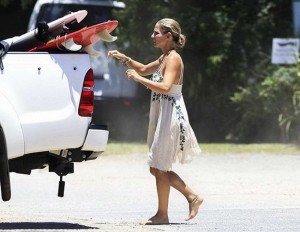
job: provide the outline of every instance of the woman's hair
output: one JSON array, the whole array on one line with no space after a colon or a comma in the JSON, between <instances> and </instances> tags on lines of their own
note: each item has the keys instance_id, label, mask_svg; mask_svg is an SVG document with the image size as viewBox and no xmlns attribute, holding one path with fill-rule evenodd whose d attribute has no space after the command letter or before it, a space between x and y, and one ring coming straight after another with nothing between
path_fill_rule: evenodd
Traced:
<instances>
[{"instance_id":1,"label":"woman's hair","mask_svg":"<svg viewBox=\"0 0 300 232\"><path fill-rule=\"evenodd\" d=\"M163 18L165 19L162 19L157 22L159 25L161 30L165 33L170 32L172 35L175 42L178 47L183 48L185 44L186 40L186 39L185 35L181 34L181 28L178 22L173 19L167 18Z\"/></svg>"}]
</instances>

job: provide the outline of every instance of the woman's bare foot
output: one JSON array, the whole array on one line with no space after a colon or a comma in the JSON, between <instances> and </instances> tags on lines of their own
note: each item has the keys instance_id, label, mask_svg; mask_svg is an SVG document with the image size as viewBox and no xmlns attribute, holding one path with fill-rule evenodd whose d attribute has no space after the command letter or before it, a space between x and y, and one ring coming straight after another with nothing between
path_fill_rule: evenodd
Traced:
<instances>
[{"instance_id":1,"label":"woman's bare foot","mask_svg":"<svg viewBox=\"0 0 300 232\"><path fill-rule=\"evenodd\" d=\"M169 224L169 220L168 216L160 216L156 214L156 215L152 217L146 221L145 222L141 222L140 225L156 225Z\"/></svg>"},{"instance_id":2,"label":"woman's bare foot","mask_svg":"<svg viewBox=\"0 0 300 232\"><path fill-rule=\"evenodd\" d=\"M189 203L189 210L190 214L189 215L186 219L186 221L188 221L192 219L197 215L198 211L198 210L204 199L199 196L197 196L190 202Z\"/></svg>"}]
</instances>

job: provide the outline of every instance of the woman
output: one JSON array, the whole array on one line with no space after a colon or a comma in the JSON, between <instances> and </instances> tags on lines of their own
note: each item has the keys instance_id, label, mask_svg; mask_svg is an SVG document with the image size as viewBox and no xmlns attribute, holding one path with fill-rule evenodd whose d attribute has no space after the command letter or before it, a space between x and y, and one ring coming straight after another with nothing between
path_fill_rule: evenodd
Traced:
<instances>
[{"instance_id":1,"label":"woman","mask_svg":"<svg viewBox=\"0 0 300 232\"><path fill-rule=\"evenodd\" d=\"M189 215L186 219L187 221L195 217L198 212L198 208L203 203L203 198L199 196L189 187L184 182L176 173L172 171L172 164L177 160L181 163L186 163L191 161L193 156L201 152L193 131L189 123L188 117L181 91L183 79L183 65L181 57L176 51L176 47L182 48L185 44L185 36L181 34L181 29L179 23L172 19L166 18L157 22L151 37L155 47L161 49L162 54L157 60L145 65L128 57L116 50L108 52L108 56L116 58L128 66L130 68L125 72L128 78L138 82L148 88L152 90L151 99L150 116L147 141L149 148L149 153L148 162L151 174L155 176L158 196L158 209L156 214L148 220L141 224L169 224L168 211L169 194L171 186L181 192L187 199L189 206ZM153 74L150 79L142 77Z\"/></svg>"}]
</instances>

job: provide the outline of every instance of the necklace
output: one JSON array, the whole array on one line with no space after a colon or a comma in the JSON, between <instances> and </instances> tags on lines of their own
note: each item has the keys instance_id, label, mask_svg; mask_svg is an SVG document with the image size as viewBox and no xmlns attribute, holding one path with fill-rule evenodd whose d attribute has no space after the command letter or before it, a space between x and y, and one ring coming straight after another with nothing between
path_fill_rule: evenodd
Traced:
<instances>
[{"instance_id":1,"label":"necklace","mask_svg":"<svg viewBox=\"0 0 300 232\"><path fill-rule=\"evenodd\" d=\"M170 50L165 54L163 55L161 63L163 63L163 62L166 58L171 52L172 51L176 49L172 49Z\"/></svg>"},{"instance_id":2,"label":"necklace","mask_svg":"<svg viewBox=\"0 0 300 232\"><path fill-rule=\"evenodd\" d=\"M176 49L173 48L167 52L165 56L167 56L174 50Z\"/></svg>"},{"instance_id":3,"label":"necklace","mask_svg":"<svg viewBox=\"0 0 300 232\"><path fill-rule=\"evenodd\" d=\"M163 56L158 67L157 71L161 69L161 67L163 64L166 58L171 52L172 51L176 49L172 49L170 50L165 54Z\"/></svg>"}]
</instances>

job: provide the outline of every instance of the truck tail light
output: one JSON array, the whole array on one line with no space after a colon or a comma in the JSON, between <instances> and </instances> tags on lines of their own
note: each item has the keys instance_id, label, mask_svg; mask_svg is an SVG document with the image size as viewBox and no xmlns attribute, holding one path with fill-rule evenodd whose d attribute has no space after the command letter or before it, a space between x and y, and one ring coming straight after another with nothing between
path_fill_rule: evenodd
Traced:
<instances>
[{"instance_id":1,"label":"truck tail light","mask_svg":"<svg viewBox=\"0 0 300 232\"><path fill-rule=\"evenodd\" d=\"M94 76L93 71L92 69L88 69L90 70L86 73L83 85L78 112L79 115L85 117L91 117L93 113L94 107Z\"/></svg>"}]
</instances>

